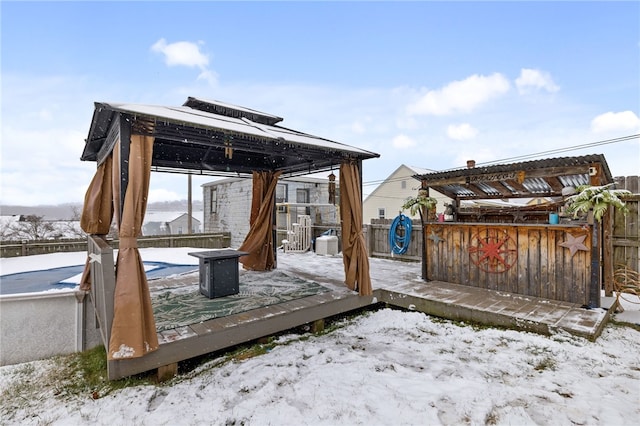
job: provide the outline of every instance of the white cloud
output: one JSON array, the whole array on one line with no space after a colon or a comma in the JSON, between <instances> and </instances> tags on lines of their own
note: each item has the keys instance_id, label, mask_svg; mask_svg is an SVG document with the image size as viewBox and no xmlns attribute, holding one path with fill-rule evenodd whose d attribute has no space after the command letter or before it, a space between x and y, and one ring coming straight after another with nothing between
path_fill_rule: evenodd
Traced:
<instances>
[{"instance_id":1,"label":"white cloud","mask_svg":"<svg viewBox=\"0 0 640 426\"><path fill-rule=\"evenodd\" d=\"M194 43L194 42L183 41L172 43L168 43L162 38L151 46L151 50L164 55L165 64L170 67L175 66L183 66L191 68L198 67L201 71L196 80L202 80L206 82L211 86L216 86L218 79L217 73L209 69L209 56L200 50L200 46L204 44L203 42Z\"/></svg>"},{"instance_id":2,"label":"white cloud","mask_svg":"<svg viewBox=\"0 0 640 426\"><path fill-rule=\"evenodd\" d=\"M520 75L515 81L516 85L520 94L526 94L541 90L551 93L557 92L560 88L554 82L550 74L546 72L534 69L530 69L522 68Z\"/></svg>"},{"instance_id":3,"label":"white cloud","mask_svg":"<svg viewBox=\"0 0 640 426\"><path fill-rule=\"evenodd\" d=\"M510 87L509 81L500 73L495 73L489 76L484 76L475 74L463 80L450 83L441 89L429 91L416 102L408 106L407 110L409 114L424 115L434 115L438 116L459 113L470 112L488 101L509 91Z\"/></svg>"},{"instance_id":4,"label":"white cloud","mask_svg":"<svg viewBox=\"0 0 640 426\"><path fill-rule=\"evenodd\" d=\"M473 139L478 134L478 130L467 123L456 125L449 125L447 128L447 136L452 139L457 140L464 140Z\"/></svg>"},{"instance_id":5,"label":"white cloud","mask_svg":"<svg viewBox=\"0 0 640 426\"><path fill-rule=\"evenodd\" d=\"M402 134L400 134L393 138L392 142L392 146L395 148L400 149L405 149L410 148L416 145L416 143L413 139L406 135Z\"/></svg>"},{"instance_id":6,"label":"white cloud","mask_svg":"<svg viewBox=\"0 0 640 426\"><path fill-rule=\"evenodd\" d=\"M215 72L208 70L203 70L197 78L199 80L203 80L207 82L210 86L212 86L216 85L218 80L218 76Z\"/></svg>"},{"instance_id":7,"label":"white cloud","mask_svg":"<svg viewBox=\"0 0 640 426\"><path fill-rule=\"evenodd\" d=\"M612 131L631 131L635 132L640 131L640 118L632 111L617 112L619 113L609 112L600 115L594 118L591 123L591 130L595 133L600 133Z\"/></svg>"},{"instance_id":8,"label":"white cloud","mask_svg":"<svg viewBox=\"0 0 640 426\"><path fill-rule=\"evenodd\" d=\"M197 67L203 70L207 69L209 63L209 59L207 55L202 53L198 44L190 42L184 41L167 44L166 40L162 38L155 43L151 48L152 51L160 53L164 55L166 66L178 66Z\"/></svg>"}]
</instances>

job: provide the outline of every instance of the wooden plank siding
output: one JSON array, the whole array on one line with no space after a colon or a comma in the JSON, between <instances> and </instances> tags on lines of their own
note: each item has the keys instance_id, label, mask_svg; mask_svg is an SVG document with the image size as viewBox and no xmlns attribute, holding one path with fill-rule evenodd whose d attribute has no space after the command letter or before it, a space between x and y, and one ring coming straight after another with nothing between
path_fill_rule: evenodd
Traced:
<instances>
[{"instance_id":1,"label":"wooden plank siding","mask_svg":"<svg viewBox=\"0 0 640 426\"><path fill-rule=\"evenodd\" d=\"M626 215L618 209L615 209L614 214L612 234L613 248L612 252L614 269L623 266L635 271L640 271L640 212L639 208L640 200L640 195L635 195L624 200L629 211Z\"/></svg>"},{"instance_id":2,"label":"wooden plank siding","mask_svg":"<svg viewBox=\"0 0 640 426\"><path fill-rule=\"evenodd\" d=\"M618 209L614 209L613 218L612 230L613 250L613 266L616 268L622 265L636 272L640 272L640 212L639 208L640 200L640 176L629 176L625 177L616 177L616 188L629 190L633 195L624 199L628 210L626 215Z\"/></svg>"},{"instance_id":3,"label":"wooden plank siding","mask_svg":"<svg viewBox=\"0 0 640 426\"><path fill-rule=\"evenodd\" d=\"M392 221L391 219L386 220L377 220L373 223L364 227L370 256L381 258L391 258L400 260L415 261L421 260L422 244L421 225L419 220L412 220L412 230L410 243L407 252L401 255L392 254L389 242L389 233Z\"/></svg>"},{"instance_id":4,"label":"wooden plank siding","mask_svg":"<svg viewBox=\"0 0 640 426\"><path fill-rule=\"evenodd\" d=\"M442 239L439 243L428 237L426 251L428 280L441 281L481 288L588 305L591 285L591 245L592 231L576 225L564 225L544 226L540 225L454 224L430 223L425 225L425 232L427 236L435 235ZM509 240L500 247L509 251L501 254L507 264L512 263L511 267L493 272L484 270L473 262L470 250L479 239L486 239L492 237ZM569 234L578 237L585 234L584 244L589 250L577 250L572 257L569 249L558 245L567 240Z\"/></svg>"}]
</instances>

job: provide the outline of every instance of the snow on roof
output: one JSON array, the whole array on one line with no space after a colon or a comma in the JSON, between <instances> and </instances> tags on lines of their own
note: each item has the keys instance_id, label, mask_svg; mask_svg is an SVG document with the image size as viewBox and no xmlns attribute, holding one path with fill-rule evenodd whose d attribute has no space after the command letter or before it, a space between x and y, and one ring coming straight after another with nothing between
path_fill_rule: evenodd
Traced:
<instances>
[{"instance_id":1,"label":"snow on roof","mask_svg":"<svg viewBox=\"0 0 640 426\"><path fill-rule=\"evenodd\" d=\"M230 131L254 136L260 138L272 139L335 150L352 152L370 157L375 157L379 155L362 149L282 127L254 122L246 118L237 118L215 114L185 106L173 107L153 105L103 102L102 104L114 110L122 112L150 116L183 123L195 124L199 126Z\"/></svg>"},{"instance_id":2,"label":"snow on roof","mask_svg":"<svg viewBox=\"0 0 640 426\"><path fill-rule=\"evenodd\" d=\"M184 215L187 215L187 213L183 211L146 211L144 221L144 223L148 223L159 222L166 223L171 222L179 218ZM202 217L202 212L193 212L195 213L199 213L200 220L196 214L192 214L193 219L201 223Z\"/></svg>"}]
</instances>

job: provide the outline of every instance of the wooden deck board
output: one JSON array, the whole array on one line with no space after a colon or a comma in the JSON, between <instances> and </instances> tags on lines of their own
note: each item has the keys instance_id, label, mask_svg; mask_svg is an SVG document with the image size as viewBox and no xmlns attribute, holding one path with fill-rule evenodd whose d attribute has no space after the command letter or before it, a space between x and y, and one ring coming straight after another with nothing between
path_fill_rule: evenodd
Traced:
<instances>
[{"instance_id":1,"label":"wooden deck board","mask_svg":"<svg viewBox=\"0 0 640 426\"><path fill-rule=\"evenodd\" d=\"M343 289L330 291L223 317L217 318L159 333L160 348L142 358L110 361L108 371L110 379L116 379L151 370L167 365L248 342L333 316L380 303L450 319L512 328L546 334L561 329L593 340L600 334L609 316L600 310L584 310L573 304L442 282L422 282L410 281L393 287L376 289L372 296L363 297Z\"/></svg>"},{"instance_id":2,"label":"wooden deck board","mask_svg":"<svg viewBox=\"0 0 640 426\"><path fill-rule=\"evenodd\" d=\"M218 318L188 326L194 334L185 338L163 341L158 350L140 358L113 361L109 361L109 378L113 380L154 369L162 366L231 347L315 321L375 304L374 296L362 297L355 294L329 292L224 317Z\"/></svg>"},{"instance_id":3,"label":"wooden deck board","mask_svg":"<svg viewBox=\"0 0 640 426\"><path fill-rule=\"evenodd\" d=\"M506 327L546 334L562 329L572 334L594 340L600 335L610 315L610 311L600 308L588 310L581 307L577 304L471 287L442 282L430 282L420 286L413 283L397 286L389 290L382 290L381 299L389 304L455 320L469 321L489 325Z\"/></svg>"}]
</instances>

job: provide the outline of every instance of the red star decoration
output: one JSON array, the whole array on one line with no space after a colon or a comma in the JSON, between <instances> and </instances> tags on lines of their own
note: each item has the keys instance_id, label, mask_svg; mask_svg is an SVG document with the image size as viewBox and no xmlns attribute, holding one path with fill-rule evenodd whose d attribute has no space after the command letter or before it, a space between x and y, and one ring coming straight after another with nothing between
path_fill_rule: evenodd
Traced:
<instances>
[{"instance_id":1,"label":"red star decoration","mask_svg":"<svg viewBox=\"0 0 640 426\"><path fill-rule=\"evenodd\" d=\"M589 251L589 248L584 244L584 240L585 240L587 236L586 234L576 237L569 233L566 233L567 240L558 244L561 246L570 249L571 257L573 257L578 250Z\"/></svg>"},{"instance_id":2,"label":"red star decoration","mask_svg":"<svg viewBox=\"0 0 640 426\"><path fill-rule=\"evenodd\" d=\"M507 241L506 237L504 240L492 241L488 241L478 240L478 247L469 247L469 253L474 253L479 252L478 263L480 263L486 259L489 259L489 263L492 264L499 262L506 266L507 264L502 257L502 253L507 252L499 249Z\"/></svg>"},{"instance_id":3,"label":"red star decoration","mask_svg":"<svg viewBox=\"0 0 640 426\"><path fill-rule=\"evenodd\" d=\"M518 253L514 240L508 234L506 230L502 231L489 229L485 229L477 233L471 237L468 250L471 262L477 266L480 270L490 273L503 273L510 269L517 261Z\"/></svg>"}]
</instances>

